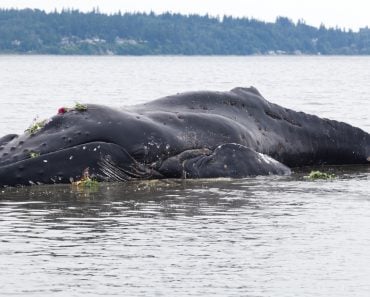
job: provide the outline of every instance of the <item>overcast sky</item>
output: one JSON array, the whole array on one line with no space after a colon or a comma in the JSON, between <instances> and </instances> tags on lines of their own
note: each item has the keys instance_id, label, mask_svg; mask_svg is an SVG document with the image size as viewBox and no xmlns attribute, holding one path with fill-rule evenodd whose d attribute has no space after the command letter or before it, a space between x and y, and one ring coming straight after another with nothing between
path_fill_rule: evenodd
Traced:
<instances>
[{"instance_id":1,"label":"overcast sky","mask_svg":"<svg viewBox=\"0 0 370 297\"><path fill-rule=\"evenodd\" d=\"M43 9L48 11L65 8L75 8L84 11L89 11L94 7L99 7L100 11L110 13L116 12L120 10L123 12L127 11L131 12L138 11L152 11L159 13L167 11L176 12L180 12L185 14L192 13L216 15L227 15L251 17L266 21L274 21L277 16L286 16L296 21L303 18L307 24L318 26L323 23L327 26L346 28L356 30L361 27L370 27L370 0L340 0L336 1L332 0L235 0L0 0L0 7L5 8L15 7L20 8L26 7Z\"/></svg>"}]
</instances>

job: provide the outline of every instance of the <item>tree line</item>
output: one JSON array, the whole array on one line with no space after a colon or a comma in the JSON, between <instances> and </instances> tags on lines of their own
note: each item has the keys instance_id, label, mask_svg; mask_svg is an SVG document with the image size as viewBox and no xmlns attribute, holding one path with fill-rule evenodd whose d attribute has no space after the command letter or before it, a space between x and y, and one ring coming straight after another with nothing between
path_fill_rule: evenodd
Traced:
<instances>
[{"instance_id":1,"label":"tree line","mask_svg":"<svg viewBox=\"0 0 370 297\"><path fill-rule=\"evenodd\" d=\"M0 14L0 53L43 54L101 54L124 55L228 55L281 54L366 55L370 54L370 29L366 27L356 32L339 28L328 28L322 25L318 28L307 24L303 21L294 22L286 17L278 17L274 23L261 21L251 18L237 18L228 16L218 17L169 13L158 14L152 13L126 13L104 14L96 10L86 13L68 9L47 13L41 10L27 9L18 10L14 9L1 9Z\"/></svg>"}]
</instances>

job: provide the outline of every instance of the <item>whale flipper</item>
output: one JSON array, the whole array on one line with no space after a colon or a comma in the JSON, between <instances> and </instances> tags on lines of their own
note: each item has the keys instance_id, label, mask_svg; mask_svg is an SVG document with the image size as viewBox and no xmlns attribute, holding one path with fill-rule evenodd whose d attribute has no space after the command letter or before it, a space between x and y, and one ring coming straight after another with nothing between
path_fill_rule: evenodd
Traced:
<instances>
[{"instance_id":1,"label":"whale flipper","mask_svg":"<svg viewBox=\"0 0 370 297\"><path fill-rule=\"evenodd\" d=\"M281 163L266 155L257 152L243 145L232 143L229 143L218 146L214 151L206 148L186 151L173 157L169 158L162 163L158 170L162 175L180 178L210 178L225 177L240 178L259 175L287 175L291 173L290 169Z\"/></svg>"}]
</instances>

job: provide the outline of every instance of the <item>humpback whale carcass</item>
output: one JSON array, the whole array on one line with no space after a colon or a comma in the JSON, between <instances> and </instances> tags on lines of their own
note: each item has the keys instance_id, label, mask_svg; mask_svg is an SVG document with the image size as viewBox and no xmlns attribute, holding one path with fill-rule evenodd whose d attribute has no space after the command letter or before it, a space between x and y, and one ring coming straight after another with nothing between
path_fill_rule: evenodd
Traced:
<instances>
[{"instance_id":1,"label":"humpback whale carcass","mask_svg":"<svg viewBox=\"0 0 370 297\"><path fill-rule=\"evenodd\" d=\"M116 109L100 105L87 105L82 108L60 109L59 113L33 129L29 129L22 135L10 134L0 138L0 186L10 186L46 183L68 183L80 179L88 167L90 175L99 181L123 181L135 179L239 177L274 174L289 174L291 167L317 165L370 164L370 135L362 130L341 122L321 118L301 112L294 111L269 102L256 89L252 88L235 88L227 92L200 91L183 93L158 99L151 102L120 109Z\"/></svg>"}]
</instances>

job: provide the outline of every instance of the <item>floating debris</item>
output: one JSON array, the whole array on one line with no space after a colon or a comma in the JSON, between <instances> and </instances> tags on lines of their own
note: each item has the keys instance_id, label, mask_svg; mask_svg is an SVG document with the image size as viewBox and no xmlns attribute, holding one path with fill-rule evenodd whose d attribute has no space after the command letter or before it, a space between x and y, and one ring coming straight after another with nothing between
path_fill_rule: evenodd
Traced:
<instances>
[{"instance_id":1,"label":"floating debris","mask_svg":"<svg viewBox=\"0 0 370 297\"><path fill-rule=\"evenodd\" d=\"M76 182L76 186L80 187L84 187L88 188L97 187L99 186L99 182L93 179L87 178L88 179L81 180Z\"/></svg>"},{"instance_id":2,"label":"floating debris","mask_svg":"<svg viewBox=\"0 0 370 297\"><path fill-rule=\"evenodd\" d=\"M35 158L40 156L40 153L39 152L35 152L33 151L29 153L30 158Z\"/></svg>"},{"instance_id":3,"label":"floating debris","mask_svg":"<svg viewBox=\"0 0 370 297\"><path fill-rule=\"evenodd\" d=\"M332 174L319 171L311 171L309 175L305 177L312 180L321 179L327 180L328 179L332 179L336 177L335 174Z\"/></svg>"},{"instance_id":4,"label":"floating debris","mask_svg":"<svg viewBox=\"0 0 370 297\"><path fill-rule=\"evenodd\" d=\"M62 107L58 109L58 114L63 114L69 111L69 108L63 107Z\"/></svg>"},{"instance_id":5,"label":"floating debris","mask_svg":"<svg viewBox=\"0 0 370 297\"><path fill-rule=\"evenodd\" d=\"M75 182L72 182L72 185L79 187L88 188L97 187L99 186L99 182L96 180L90 177L89 172L89 168L86 168L83 172L82 178L79 180Z\"/></svg>"},{"instance_id":6,"label":"floating debris","mask_svg":"<svg viewBox=\"0 0 370 297\"><path fill-rule=\"evenodd\" d=\"M70 111L76 110L77 111L84 112L82 111L87 111L87 105L76 102L74 107L72 108L64 107L60 107L57 114L60 115L64 114Z\"/></svg>"},{"instance_id":7,"label":"floating debris","mask_svg":"<svg viewBox=\"0 0 370 297\"><path fill-rule=\"evenodd\" d=\"M37 118L35 118L33 122L30 126L30 127L25 130L25 132L27 132L31 134L34 134L41 130L45 125L47 122L47 120L37 121Z\"/></svg>"},{"instance_id":8,"label":"floating debris","mask_svg":"<svg viewBox=\"0 0 370 297\"><path fill-rule=\"evenodd\" d=\"M74 108L74 110L81 111L87 111L87 105L76 102Z\"/></svg>"}]
</instances>

